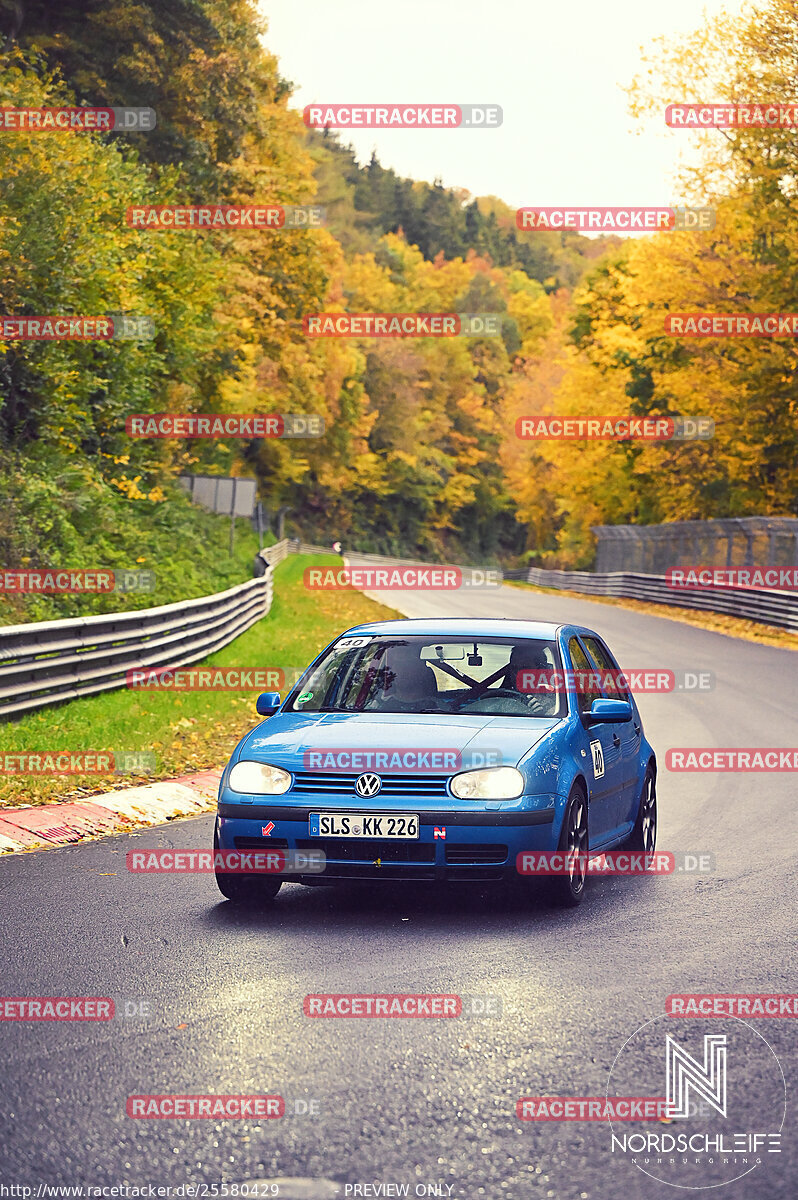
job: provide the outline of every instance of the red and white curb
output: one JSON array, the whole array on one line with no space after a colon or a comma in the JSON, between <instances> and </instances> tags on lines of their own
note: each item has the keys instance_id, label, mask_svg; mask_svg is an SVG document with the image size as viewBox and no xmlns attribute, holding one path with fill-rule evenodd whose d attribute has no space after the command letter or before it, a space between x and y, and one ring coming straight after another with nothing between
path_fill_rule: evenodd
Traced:
<instances>
[{"instance_id":1,"label":"red and white curb","mask_svg":"<svg viewBox=\"0 0 798 1200\"><path fill-rule=\"evenodd\" d=\"M151 784L99 794L86 801L54 803L46 805L0 808L0 855L83 841L107 834L122 832L132 828L162 824L179 817L195 815L210 811L215 807L221 771L208 771Z\"/></svg>"}]
</instances>

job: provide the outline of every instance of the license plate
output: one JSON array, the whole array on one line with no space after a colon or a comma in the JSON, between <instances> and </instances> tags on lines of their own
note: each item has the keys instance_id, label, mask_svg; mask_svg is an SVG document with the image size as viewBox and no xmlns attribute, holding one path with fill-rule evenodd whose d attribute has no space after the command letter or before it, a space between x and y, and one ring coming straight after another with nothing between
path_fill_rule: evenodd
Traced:
<instances>
[{"instance_id":1,"label":"license plate","mask_svg":"<svg viewBox=\"0 0 798 1200\"><path fill-rule=\"evenodd\" d=\"M418 816L414 814L318 813L310 813L309 818L309 837L322 837L402 839L417 839L419 835Z\"/></svg>"}]
</instances>

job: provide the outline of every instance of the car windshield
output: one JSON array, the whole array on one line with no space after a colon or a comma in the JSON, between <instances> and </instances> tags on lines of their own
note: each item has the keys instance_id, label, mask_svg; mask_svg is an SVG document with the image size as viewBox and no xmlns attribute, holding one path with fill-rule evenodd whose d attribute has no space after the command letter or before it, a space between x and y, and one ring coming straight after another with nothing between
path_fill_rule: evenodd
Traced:
<instances>
[{"instance_id":1,"label":"car windshield","mask_svg":"<svg viewBox=\"0 0 798 1200\"><path fill-rule=\"evenodd\" d=\"M428 636L391 637L365 634L345 636L332 645L319 662L304 675L285 702L287 711L329 712L503 715L533 718L566 716L568 705L563 691L561 662L556 641L534 639L447 637L434 640Z\"/></svg>"}]
</instances>

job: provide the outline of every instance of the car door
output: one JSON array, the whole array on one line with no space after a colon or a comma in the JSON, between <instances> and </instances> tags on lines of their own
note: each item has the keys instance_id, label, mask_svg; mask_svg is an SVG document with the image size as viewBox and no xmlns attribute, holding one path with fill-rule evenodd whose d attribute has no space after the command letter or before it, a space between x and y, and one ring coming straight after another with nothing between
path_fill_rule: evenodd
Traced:
<instances>
[{"instance_id":1,"label":"car door","mask_svg":"<svg viewBox=\"0 0 798 1200\"><path fill-rule=\"evenodd\" d=\"M611 727L620 744L621 765L620 778L621 785L616 812L616 825L620 826L635 819L640 787L639 770L641 739L641 724L631 693L618 679L621 674L619 666L604 642L596 635L584 635L582 641L592 659L604 675L604 695L609 698L626 700L633 706L633 720L619 723Z\"/></svg>"},{"instance_id":2,"label":"car door","mask_svg":"<svg viewBox=\"0 0 798 1200\"><path fill-rule=\"evenodd\" d=\"M575 698L584 731L585 773L589 787L589 833L591 849L608 840L618 823L622 774L621 759L621 743L615 724L607 723L588 724L585 719L594 699L601 698L603 693L589 683L589 676L597 671L579 637L572 635L568 643L568 652L575 675Z\"/></svg>"}]
</instances>

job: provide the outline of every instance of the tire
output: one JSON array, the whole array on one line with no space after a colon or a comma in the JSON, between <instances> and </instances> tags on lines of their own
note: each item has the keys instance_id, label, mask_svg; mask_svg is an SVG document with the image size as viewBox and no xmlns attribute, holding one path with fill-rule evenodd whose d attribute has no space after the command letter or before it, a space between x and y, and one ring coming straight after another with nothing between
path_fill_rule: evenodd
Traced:
<instances>
[{"instance_id":1,"label":"tire","mask_svg":"<svg viewBox=\"0 0 798 1200\"><path fill-rule=\"evenodd\" d=\"M266 877L256 874L234 874L215 870L215 877L218 888L222 895L233 903L243 906L256 907L268 904L278 894L283 880ZM219 850L218 837L215 832L213 846L215 852Z\"/></svg>"},{"instance_id":2,"label":"tire","mask_svg":"<svg viewBox=\"0 0 798 1200\"><path fill-rule=\"evenodd\" d=\"M582 903L584 897L587 877L587 857L589 849L588 810L587 797L582 784L576 783L572 789L565 812L558 848L560 852L578 854L572 868L568 874L551 876L547 882L547 892L552 901L561 907L575 907Z\"/></svg>"},{"instance_id":3,"label":"tire","mask_svg":"<svg viewBox=\"0 0 798 1200\"><path fill-rule=\"evenodd\" d=\"M654 774L650 766L647 768L640 796L637 816L635 824L629 837L624 844L624 848L632 851L652 853L656 847L657 817L656 783Z\"/></svg>"},{"instance_id":4,"label":"tire","mask_svg":"<svg viewBox=\"0 0 798 1200\"><path fill-rule=\"evenodd\" d=\"M267 904L276 897L283 881L265 878L254 874L236 874L215 872L216 882L222 895L235 904L252 907L256 907Z\"/></svg>"}]
</instances>

